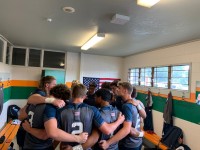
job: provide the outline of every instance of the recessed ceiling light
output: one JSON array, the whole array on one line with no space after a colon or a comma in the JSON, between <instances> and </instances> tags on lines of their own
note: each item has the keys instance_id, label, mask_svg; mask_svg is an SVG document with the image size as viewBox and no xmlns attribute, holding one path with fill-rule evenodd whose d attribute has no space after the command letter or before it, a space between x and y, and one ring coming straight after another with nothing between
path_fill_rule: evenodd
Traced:
<instances>
[{"instance_id":1,"label":"recessed ceiling light","mask_svg":"<svg viewBox=\"0 0 200 150\"><path fill-rule=\"evenodd\" d=\"M47 18L46 21L48 22L52 22L52 18Z\"/></svg>"},{"instance_id":2,"label":"recessed ceiling light","mask_svg":"<svg viewBox=\"0 0 200 150\"><path fill-rule=\"evenodd\" d=\"M151 7L160 1L161 0L137 0L137 4L142 6L150 8Z\"/></svg>"},{"instance_id":3,"label":"recessed ceiling light","mask_svg":"<svg viewBox=\"0 0 200 150\"><path fill-rule=\"evenodd\" d=\"M74 13L75 11L75 9L71 7L63 7L63 11L67 13Z\"/></svg>"}]
</instances>

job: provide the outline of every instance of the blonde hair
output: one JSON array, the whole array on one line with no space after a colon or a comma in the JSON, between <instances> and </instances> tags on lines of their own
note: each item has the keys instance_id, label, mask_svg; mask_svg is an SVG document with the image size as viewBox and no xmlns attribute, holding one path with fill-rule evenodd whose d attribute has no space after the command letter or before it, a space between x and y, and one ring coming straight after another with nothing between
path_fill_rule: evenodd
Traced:
<instances>
[{"instance_id":1,"label":"blonde hair","mask_svg":"<svg viewBox=\"0 0 200 150\"><path fill-rule=\"evenodd\" d=\"M71 90L73 90L74 86L79 85L77 84L81 84L79 80L74 80L72 81Z\"/></svg>"},{"instance_id":2,"label":"blonde hair","mask_svg":"<svg viewBox=\"0 0 200 150\"><path fill-rule=\"evenodd\" d=\"M72 98L80 98L84 96L86 96L87 90L86 86L85 86L82 84L78 84L74 86L72 90Z\"/></svg>"},{"instance_id":3,"label":"blonde hair","mask_svg":"<svg viewBox=\"0 0 200 150\"><path fill-rule=\"evenodd\" d=\"M42 89L40 90L45 91L45 86L48 82L49 85L53 80L57 80L52 76L45 76L41 78L39 85L39 89Z\"/></svg>"}]
</instances>

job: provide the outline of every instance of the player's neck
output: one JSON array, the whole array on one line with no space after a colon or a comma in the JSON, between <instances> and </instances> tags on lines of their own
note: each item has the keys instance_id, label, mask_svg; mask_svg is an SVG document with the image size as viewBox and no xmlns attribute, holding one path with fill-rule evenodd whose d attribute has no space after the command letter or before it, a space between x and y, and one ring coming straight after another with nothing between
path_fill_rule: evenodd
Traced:
<instances>
[{"instance_id":1,"label":"player's neck","mask_svg":"<svg viewBox=\"0 0 200 150\"><path fill-rule=\"evenodd\" d=\"M73 101L73 103L83 103L83 98L74 98Z\"/></svg>"},{"instance_id":2,"label":"player's neck","mask_svg":"<svg viewBox=\"0 0 200 150\"><path fill-rule=\"evenodd\" d=\"M131 95L127 94L128 95L123 95L123 100L126 101L129 99L132 99Z\"/></svg>"},{"instance_id":3,"label":"player's neck","mask_svg":"<svg viewBox=\"0 0 200 150\"><path fill-rule=\"evenodd\" d=\"M101 107L109 106L110 104L108 103L110 102L105 101L101 102L100 106L101 104Z\"/></svg>"}]
</instances>

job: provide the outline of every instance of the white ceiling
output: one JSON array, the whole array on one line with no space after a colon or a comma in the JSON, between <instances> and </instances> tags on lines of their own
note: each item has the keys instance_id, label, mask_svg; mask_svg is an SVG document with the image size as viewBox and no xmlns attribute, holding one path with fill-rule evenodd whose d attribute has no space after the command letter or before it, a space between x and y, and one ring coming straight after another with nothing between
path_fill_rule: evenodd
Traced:
<instances>
[{"instance_id":1,"label":"white ceiling","mask_svg":"<svg viewBox=\"0 0 200 150\"><path fill-rule=\"evenodd\" d=\"M106 33L106 38L84 53L113 56L126 56L137 53L181 43L188 41L195 40L200 38L200 0L162 0L150 9L136 5L136 0L0 0L0 33L12 43L15 45L38 48L51 49L56 50L76 52L81 52L80 47L91 37L98 32ZM115 13L130 16L130 21L124 25L118 25L110 23L111 18ZM63 12L62 7L67 6L73 7L76 11L74 14L68 14ZM49 17L54 20L50 23L45 20Z\"/></svg>"}]
</instances>

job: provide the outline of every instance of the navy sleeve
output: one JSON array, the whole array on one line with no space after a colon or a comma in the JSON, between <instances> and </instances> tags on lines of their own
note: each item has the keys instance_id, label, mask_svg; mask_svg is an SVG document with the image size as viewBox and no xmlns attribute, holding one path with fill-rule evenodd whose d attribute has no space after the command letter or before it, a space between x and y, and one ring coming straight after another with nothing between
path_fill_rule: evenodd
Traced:
<instances>
[{"instance_id":1,"label":"navy sleeve","mask_svg":"<svg viewBox=\"0 0 200 150\"><path fill-rule=\"evenodd\" d=\"M101 116L100 112L99 111L97 108L92 106L93 107L91 107L94 113L94 116L93 121L96 127L98 127L98 128L105 122Z\"/></svg>"},{"instance_id":2,"label":"navy sleeve","mask_svg":"<svg viewBox=\"0 0 200 150\"><path fill-rule=\"evenodd\" d=\"M58 128L62 129L61 115L62 109L63 111L66 106L65 107L57 110L57 112L56 116L57 120Z\"/></svg>"},{"instance_id":3,"label":"navy sleeve","mask_svg":"<svg viewBox=\"0 0 200 150\"><path fill-rule=\"evenodd\" d=\"M125 121L130 122L134 121L133 120L132 108L132 104L128 103L124 104L123 103L122 110L122 111L125 117Z\"/></svg>"},{"instance_id":4,"label":"navy sleeve","mask_svg":"<svg viewBox=\"0 0 200 150\"><path fill-rule=\"evenodd\" d=\"M38 94L45 97L46 95L47 94L43 91L39 89L37 89L30 95L34 94Z\"/></svg>"},{"instance_id":5,"label":"navy sleeve","mask_svg":"<svg viewBox=\"0 0 200 150\"><path fill-rule=\"evenodd\" d=\"M57 108L54 106L50 104L46 104L45 110L44 113L44 122L48 121L49 119L56 118L57 113L56 115Z\"/></svg>"}]
</instances>

